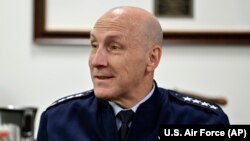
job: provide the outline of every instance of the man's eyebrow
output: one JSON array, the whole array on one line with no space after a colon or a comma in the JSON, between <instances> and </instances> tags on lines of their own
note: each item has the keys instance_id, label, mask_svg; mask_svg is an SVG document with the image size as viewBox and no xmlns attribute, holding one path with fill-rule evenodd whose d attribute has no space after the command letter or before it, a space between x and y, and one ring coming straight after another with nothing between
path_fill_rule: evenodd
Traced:
<instances>
[{"instance_id":1,"label":"man's eyebrow","mask_svg":"<svg viewBox=\"0 0 250 141\"><path fill-rule=\"evenodd\" d=\"M90 34L90 38L95 38L95 37L91 32Z\"/></svg>"},{"instance_id":2,"label":"man's eyebrow","mask_svg":"<svg viewBox=\"0 0 250 141\"><path fill-rule=\"evenodd\" d=\"M96 40L96 37L92 34L90 34L90 41L91 43Z\"/></svg>"},{"instance_id":3,"label":"man's eyebrow","mask_svg":"<svg viewBox=\"0 0 250 141\"><path fill-rule=\"evenodd\" d=\"M105 38L109 40L110 39L114 39L121 40L121 36L114 35L110 35Z\"/></svg>"}]
</instances>

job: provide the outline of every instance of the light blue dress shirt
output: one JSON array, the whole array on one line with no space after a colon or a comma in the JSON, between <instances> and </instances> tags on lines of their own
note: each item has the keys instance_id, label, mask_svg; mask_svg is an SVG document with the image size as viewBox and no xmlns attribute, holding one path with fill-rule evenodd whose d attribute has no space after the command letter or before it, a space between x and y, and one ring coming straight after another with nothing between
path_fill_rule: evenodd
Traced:
<instances>
[{"instance_id":1,"label":"light blue dress shirt","mask_svg":"<svg viewBox=\"0 0 250 141\"><path fill-rule=\"evenodd\" d=\"M131 108L131 109L135 114L137 109L142 103L143 103L151 97L153 93L155 88L155 84L154 84L152 89L144 98ZM112 107L114 111L115 117L120 111L125 110L131 110L129 109L124 109L120 107L120 106L115 103L111 101L109 101L109 103ZM121 122L117 117L116 119L117 128L118 130L121 126ZM131 124L132 123L129 123L129 127Z\"/></svg>"}]
</instances>

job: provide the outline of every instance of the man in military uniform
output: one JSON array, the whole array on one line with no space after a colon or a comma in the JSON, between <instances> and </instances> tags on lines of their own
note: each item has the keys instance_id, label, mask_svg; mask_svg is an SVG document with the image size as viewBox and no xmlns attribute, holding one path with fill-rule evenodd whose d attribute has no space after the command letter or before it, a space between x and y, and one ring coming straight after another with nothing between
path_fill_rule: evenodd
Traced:
<instances>
[{"instance_id":1,"label":"man in military uniform","mask_svg":"<svg viewBox=\"0 0 250 141\"><path fill-rule=\"evenodd\" d=\"M98 19L90 34L91 45L92 47L89 58L89 66L94 89L88 91L68 96L58 100L49 107L42 113L37 139L37 141L134 141L154 141L159 140L159 134L160 126L166 124L229 124L228 117L219 106L205 101L181 95L174 91L165 89L158 87L156 81L154 81L154 71L157 67L160 61L162 50L161 46L163 38L162 29L156 17L141 8L124 6L111 9Z\"/></svg>"}]
</instances>

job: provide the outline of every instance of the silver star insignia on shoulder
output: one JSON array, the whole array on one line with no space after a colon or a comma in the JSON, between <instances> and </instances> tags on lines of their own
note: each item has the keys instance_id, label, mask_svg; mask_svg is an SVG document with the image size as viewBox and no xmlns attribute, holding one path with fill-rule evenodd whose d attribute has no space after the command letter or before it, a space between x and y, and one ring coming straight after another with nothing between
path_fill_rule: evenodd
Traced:
<instances>
[{"instance_id":1,"label":"silver star insignia on shoulder","mask_svg":"<svg viewBox=\"0 0 250 141\"><path fill-rule=\"evenodd\" d=\"M187 96L182 98L185 100L183 101L191 101L193 99Z\"/></svg>"},{"instance_id":2,"label":"silver star insignia on shoulder","mask_svg":"<svg viewBox=\"0 0 250 141\"><path fill-rule=\"evenodd\" d=\"M216 110L217 109L219 108L213 105L210 105L209 107Z\"/></svg>"},{"instance_id":3,"label":"silver star insignia on shoulder","mask_svg":"<svg viewBox=\"0 0 250 141\"><path fill-rule=\"evenodd\" d=\"M54 102L50 105L50 107L62 102L64 102L64 101L79 97L87 95L91 93L93 91L91 90L81 93L79 93L67 96L60 99Z\"/></svg>"},{"instance_id":4,"label":"silver star insignia on shoulder","mask_svg":"<svg viewBox=\"0 0 250 141\"><path fill-rule=\"evenodd\" d=\"M59 103L64 101L65 100L67 99L65 98L63 98L54 103Z\"/></svg>"},{"instance_id":5,"label":"silver star insignia on shoulder","mask_svg":"<svg viewBox=\"0 0 250 141\"><path fill-rule=\"evenodd\" d=\"M209 103L205 102L202 102L201 105L205 106L209 106Z\"/></svg>"},{"instance_id":6,"label":"silver star insignia on shoulder","mask_svg":"<svg viewBox=\"0 0 250 141\"><path fill-rule=\"evenodd\" d=\"M192 100L193 103L195 103L199 104L201 101L197 99Z\"/></svg>"},{"instance_id":7,"label":"silver star insignia on shoulder","mask_svg":"<svg viewBox=\"0 0 250 141\"><path fill-rule=\"evenodd\" d=\"M191 97L186 96L182 98L185 100L183 101L186 101L201 105L201 106L208 107L212 109L216 110L219 108L214 105L212 105L204 101L203 101L196 99L191 98Z\"/></svg>"}]
</instances>

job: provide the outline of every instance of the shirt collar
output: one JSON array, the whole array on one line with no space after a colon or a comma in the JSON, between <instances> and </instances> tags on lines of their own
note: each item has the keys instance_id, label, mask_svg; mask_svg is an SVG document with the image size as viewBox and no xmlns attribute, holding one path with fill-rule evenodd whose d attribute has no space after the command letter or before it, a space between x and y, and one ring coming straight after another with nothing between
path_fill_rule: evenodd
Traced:
<instances>
[{"instance_id":1,"label":"shirt collar","mask_svg":"<svg viewBox=\"0 0 250 141\"><path fill-rule=\"evenodd\" d=\"M153 84L153 88L151 90L144 98L131 108L131 111L132 109L135 113L137 109L140 105L141 104L143 103L151 97L155 89L155 84ZM128 109L124 109L120 107L120 106L115 103L111 101L109 101L109 103L112 107L114 111L115 115L116 116L120 111L125 110L130 110Z\"/></svg>"}]
</instances>

